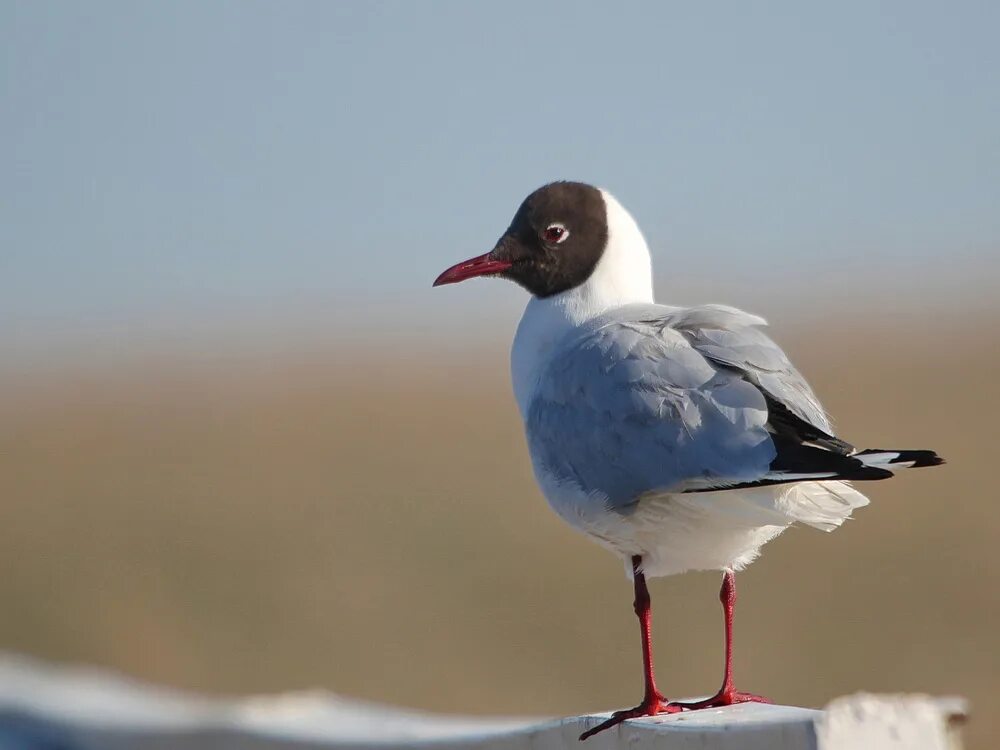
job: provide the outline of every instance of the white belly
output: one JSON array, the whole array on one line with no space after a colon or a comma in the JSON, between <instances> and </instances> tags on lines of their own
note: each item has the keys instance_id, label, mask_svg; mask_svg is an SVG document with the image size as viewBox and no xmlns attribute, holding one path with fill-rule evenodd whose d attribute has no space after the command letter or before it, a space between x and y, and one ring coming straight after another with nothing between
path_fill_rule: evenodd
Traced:
<instances>
[{"instance_id":1,"label":"white belly","mask_svg":"<svg viewBox=\"0 0 1000 750\"><path fill-rule=\"evenodd\" d=\"M691 570L742 569L756 558L762 546L797 521L826 530L836 529L850 514L852 509L867 503L867 499L844 482L807 482L738 490L645 496L627 513L611 510L599 495L583 493L577 486L557 483L549 477L538 476L539 484L554 511L572 526L623 558L629 569L631 556L642 556L644 572L650 576L666 576Z\"/></svg>"}]
</instances>

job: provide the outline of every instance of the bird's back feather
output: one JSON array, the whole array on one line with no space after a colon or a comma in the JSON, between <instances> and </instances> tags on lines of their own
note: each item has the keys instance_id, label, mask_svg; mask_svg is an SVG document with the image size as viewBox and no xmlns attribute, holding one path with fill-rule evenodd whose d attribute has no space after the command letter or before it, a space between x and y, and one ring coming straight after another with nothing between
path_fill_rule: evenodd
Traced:
<instances>
[{"instance_id":1,"label":"bird's back feather","mask_svg":"<svg viewBox=\"0 0 1000 750\"><path fill-rule=\"evenodd\" d=\"M890 476L892 456L883 460L857 453L851 445L835 437L829 421L811 388L780 348L760 329L765 320L730 307L714 305L680 309L648 303L621 306L575 329L557 345L539 381L526 416L526 430L536 468L562 484L573 484L619 513L630 514L645 495L668 493L704 492L806 481L881 479ZM931 458L920 455L912 464L929 465Z\"/></svg>"}]
</instances>

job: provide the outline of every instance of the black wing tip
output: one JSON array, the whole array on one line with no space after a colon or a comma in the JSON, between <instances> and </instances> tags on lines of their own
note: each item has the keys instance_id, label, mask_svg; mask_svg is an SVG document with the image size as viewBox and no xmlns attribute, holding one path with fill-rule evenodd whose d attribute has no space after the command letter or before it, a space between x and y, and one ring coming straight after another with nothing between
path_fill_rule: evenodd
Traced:
<instances>
[{"instance_id":1,"label":"black wing tip","mask_svg":"<svg viewBox=\"0 0 1000 750\"><path fill-rule=\"evenodd\" d=\"M856 481L867 481L887 479L894 476L893 472L885 468L870 466L864 466L851 473L846 473L835 478L839 480Z\"/></svg>"},{"instance_id":2,"label":"black wing tip","mask_svg":"<svg viewBox=\"0 0 1000 750\"><path fill-rule=\"evenodd\" d=\"M913 461L912 468L929 467L942 465L946 463L945 459L941 457L933 451L927 450L911 451L906 452L913 456Z\"/></svg>"},{"instance_id":3,"label":"black wing tip","mask_svg":"<svg viewBox=\"0 0 1000 750\"><path fill-rule=\"evenodd\" d=\"M730 483L721 482L718 485L692 488L683 490L684 494L691 493L715 492L765 487L769 486L810 482L855 481L870 481L887 479L895 476L893 472L884 468L864 465L858 462L859 466L851 466L834 474L830 472L819 471L812 477L798 475L794 478L781 478L780 472L771 477L759 480Z\"/></svg>"},{"instance_id":4,"label":"black wing tip","mask_svg":"<svg viewBox=\"0 0 1000 750\"><path fill-rule=\"evenodd\" d=\"M905 463L908 464L908 468L917 468L938 466L946 463L946 460L940 456L933 450L891 450L869 449L855 454L855 456L883 453L895 453L899 454L885 465L889 465Z\"/></svg>"},{"instance_id":5,"label":"black wing tip","mask_svg":"<svg viewBox=\"0 0 1000 750\"><path fill-rule=\"evenodd\" d=\"M784 484L815 481L871 481L887 479L896 475L890 468L895 464L906 464L906 468L930 467L945 464L945 460L932 450L894 450L868 449L846 457L839 454L822 451L823 457L830 461L835 461L839 464L831 471L831 467L815 468L816 476L809 478L804 477L800 474L796 479L781 478L780 471L775 475L761 480L731 483L720 482L718 485L685 489L684 493L714 492L754 488ZM857 458L861 456L886 453L899 455L879 466L867 465ZM786 466L783 470L789 473L799 473L794 469ZM812 454L817 449L809 449Z\"/></svg>"}]
</instances>

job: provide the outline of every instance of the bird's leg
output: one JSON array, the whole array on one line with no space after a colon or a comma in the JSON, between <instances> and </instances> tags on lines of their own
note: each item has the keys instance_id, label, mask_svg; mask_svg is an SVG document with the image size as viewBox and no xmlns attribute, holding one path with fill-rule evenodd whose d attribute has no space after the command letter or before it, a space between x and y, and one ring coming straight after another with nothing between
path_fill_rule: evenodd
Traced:
<instances>
[{"instance_id":1,"label":"bird's leg","mask_svg":"<svg viewBox=\"0 0 1000 750\"><path fill-rule=\"evenodd\" d=\"M579 739L585 740L628 719L656 715L662 713L674 713L682 710L670 706L656 688L651 649L651 602L644 575L641 571L641 556L632 556L632 564L635 594L634 609L640 625L644 675L644 697L641 703L633 708L615 712L611 717L595 727L583 733Z\"/></svg>"},{"instance_id":2,"label":"bird's leg","mask_svg":"<svg viewBox=\"0 0 1000 750\"><path fill-rule=\"evenodd\" d=\"M669 706L683 710L692 710L724 706L747 702L755 702L770 703L767 699L757 695L735 691L733 687L732 669L733 629L734 608L736 597L735 580L734 573L730 570L725 570L720 593L720 600L723 607L725 619L725 671L722 685L715 695L707 699L694 702L672 702Z\"/></svg>"}]
</instances>

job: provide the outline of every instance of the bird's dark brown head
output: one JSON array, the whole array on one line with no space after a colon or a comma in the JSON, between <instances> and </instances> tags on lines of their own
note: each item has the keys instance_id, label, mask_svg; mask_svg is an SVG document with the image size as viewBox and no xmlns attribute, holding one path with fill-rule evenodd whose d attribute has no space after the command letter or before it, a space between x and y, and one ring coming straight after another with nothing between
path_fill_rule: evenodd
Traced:
<instances>
[{"instance_id":1,"label":"bird's dark brown head","mask_svg":"<svg viewBox=\"0 0 1000 750\"><path fill-rule=\"evenodd\" d=\"M549 297L583 284L593 272L601 258L608 241L607 209L601 191L593 186L577 182L554 182L536 190L523 201L508 228L490 252L455 265L443 272L434 282L435 286L457 282L478 276L499 276L516 282L537 297Z\"/></svg>"}]
</instances>

